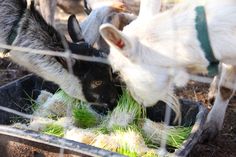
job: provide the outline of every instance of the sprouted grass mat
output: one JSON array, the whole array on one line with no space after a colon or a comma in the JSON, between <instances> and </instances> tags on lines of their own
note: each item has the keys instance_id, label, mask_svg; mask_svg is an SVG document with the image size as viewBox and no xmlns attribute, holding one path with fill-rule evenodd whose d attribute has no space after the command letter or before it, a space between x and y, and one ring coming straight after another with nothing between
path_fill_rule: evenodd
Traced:
<instances>
[{"instance_id":1,"label":"sprouted grass mat","mask_svg":"<svg viewBox=\"0 0 236 157\"><path fill-rule=\"evenodd\" d=\"M70 97L61 90L53 94L46 91L41 91L41 93L32 105L34 118L27 124L15 123L13 126L18 128L32 130L46 134L73 140L115 152L132 157L151 157L158 156L156 151L162 140L164 131L167 133L167 145L171 151L178 148L182 145L183 141L187 139L191 132L192 127L172 126L168 126L168 129L166 130L163 123L158 123L148 119L144 108L136 102L126 90L123 90L123 94L119 99L117 107L106 115L100 115L88 104Z\"/></svg>"}]
</instances>

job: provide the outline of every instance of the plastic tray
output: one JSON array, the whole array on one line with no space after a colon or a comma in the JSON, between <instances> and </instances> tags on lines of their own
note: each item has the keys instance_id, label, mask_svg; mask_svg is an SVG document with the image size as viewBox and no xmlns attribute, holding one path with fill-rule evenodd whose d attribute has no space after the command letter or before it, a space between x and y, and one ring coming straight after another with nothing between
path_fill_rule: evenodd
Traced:
<instances>
[{"instance_id":1,"label":"plastic tray","mask_svg":"<svg viewBox=\"0 0 236 157\"><path fill-rule=\"evenodd\" d=\"M8 157L55 157L60 155L60 151L65 157L92 156L115 157L124 156L119 154L74 141L47 135L46 135L31 131L27 131L18 129L14 129L9 126L15 118L19 119L19 116L4 111L0 111L0 148L1 156ZM30 74L20 79L0 87L0 105L6 107L22 112L29 113L33 112L26 109L31 107L30 98L36 99L39 94L41 90L45 89L51 92L55 92L58 88L55 84L46 81L34 75ZM173 156L180 156L184 157L187 156L193 147L198 141L201 134L202 127L205 121L208 110L199 103L186 100L180 100L181 104L182 119L182 125L193 125L192 133L187 140L183 143L182 147L169 154ZM155 121L162 121L164 117L165 109L165 104L162 102L160 102L152 108L148 108L147 111L149 118ZM171 118L173 122L174 115L175 116L173 112Z\"/></svg>"}]
</instances>

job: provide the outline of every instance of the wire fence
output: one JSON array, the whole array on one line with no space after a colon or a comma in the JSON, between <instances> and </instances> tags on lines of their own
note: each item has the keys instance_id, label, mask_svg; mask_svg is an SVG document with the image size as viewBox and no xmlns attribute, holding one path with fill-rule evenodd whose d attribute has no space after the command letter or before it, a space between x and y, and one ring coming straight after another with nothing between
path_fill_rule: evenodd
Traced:
<instances>
[{"instance_id":1,"label":"wire fence","mask_svg":"<svg viewBox=\"0 0 236 157\"><path fill-rule=\"evenodd\" d=\"M65 49L67 50L64 52L60 52L45 50L40 50L23 47L11 46L5 44L1 44L0 42L0 48L4 49L8 49L13 51L17 51L25 53L30 53L43 55L47 55L52 56L61 57L65 58L69 68L69 70L72 74L73 73L72 69L72 63L71 59L81 60L85 61L102 63L110 65L109 64L109 63L106 59L97 57L92 57L81 55L71 53L69 49ZM38 118L31 115L24 114L17 111L15 111L11 109L3 107L0 107L0 111L1 110L15 114L29 119ZM210 83L212 82L212 78L204 77L202 76L190 75L190 79L192 79L192 80L204 83ZM170 3L170 0L163 0L164 6L164 10L165 10L171 7L175 4L183 0L172 0ZM162 142L161 145L161 149L160 147L159 151L162 152L164 151L163 155L162 153L159 155L164 156L165 156L166 147L167 135L168 134L164 134L163 137L164 137ZM166 115L165 119L166 125L168 125L170 117L170 108L167 107L166 110ZM64 153L64 152L63 148L60 152L60 157L62 157ZM166 128L165 126L166 131L164 132L168 132L167 126ZM63 43L65 47L67 47L66 44L67 43Z\"/></svg>"}]
</instances>

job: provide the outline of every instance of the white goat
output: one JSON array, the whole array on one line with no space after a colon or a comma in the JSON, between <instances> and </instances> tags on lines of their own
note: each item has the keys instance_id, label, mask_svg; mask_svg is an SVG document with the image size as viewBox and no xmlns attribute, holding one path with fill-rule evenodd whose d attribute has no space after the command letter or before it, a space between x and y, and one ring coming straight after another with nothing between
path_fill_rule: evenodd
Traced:
<instances>
[{"instance_id":1,"label":"white goat","mask_svg":"<svg viewBox=\"0 0 236 157\"><path fill-rule=\"evenodd\" d=\"M160 1L156 0L141 0L141 8L139 17L127 26L120 32L112 26L107 24L100 27L100 33L110 46L109 60L114 70L119 71L121 76L126 83L134 98L140 103L146 106L154 105L157 101L162 100L166 101L173 91L173 86L182 86L186 85L189 79L189 74L203 73L207 73L207 69L210 63L206 58L201 43L202 43L198 38L199 34L196 29L196 7L203 4L199 1L187 1L179 4L167 11L160 13L157 11L160 7ZM213 108L210 112L208 116L204 131L204 138L213 138L222 127L224 117L227 106L230 99L234 93L236 82L236 61L236 1L232 0L210 0L203 5L205 9L209 37L215 58L221 62L223 67Z\"/></svg>"}]
</instances>

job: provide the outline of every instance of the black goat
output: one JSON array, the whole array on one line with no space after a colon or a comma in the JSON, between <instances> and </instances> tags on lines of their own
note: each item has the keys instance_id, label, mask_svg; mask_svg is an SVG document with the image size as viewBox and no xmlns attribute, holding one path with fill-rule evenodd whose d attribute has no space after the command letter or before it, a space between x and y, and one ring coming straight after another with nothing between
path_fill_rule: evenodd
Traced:
<instances>
[{"instance_id":1,"label":"black goat","mask_svg":"<svg viewBox=\"0 0 236 157\"><path fill-rule=\"evenodd\" d=\"M59 85L67 94L76 98L90 102L102 103L107 104L112 108L117 97L117 90L112 79L110 66L102 63L93 62L78 60L72 60L72 64L73 74L69 72L66 60L65 58L31 53L29 52L22 52L11 50L10 52L10 58L15 62L25 67L29 70L33 72L47 80L52 81ZM102 58L106 59L106 54L100 51L95 49L84 42L78 43L70 43L55 30L52 26L48 25L35 8L33 3L28 9L25 0L0 0L0 43L41 50L47 50L56 51L59 53L64 53L65 49L63 43L63 39L67 44L72 53L82 55ZM73 26L71 29L73 33Z\"/></svg>"}]
</instances>

